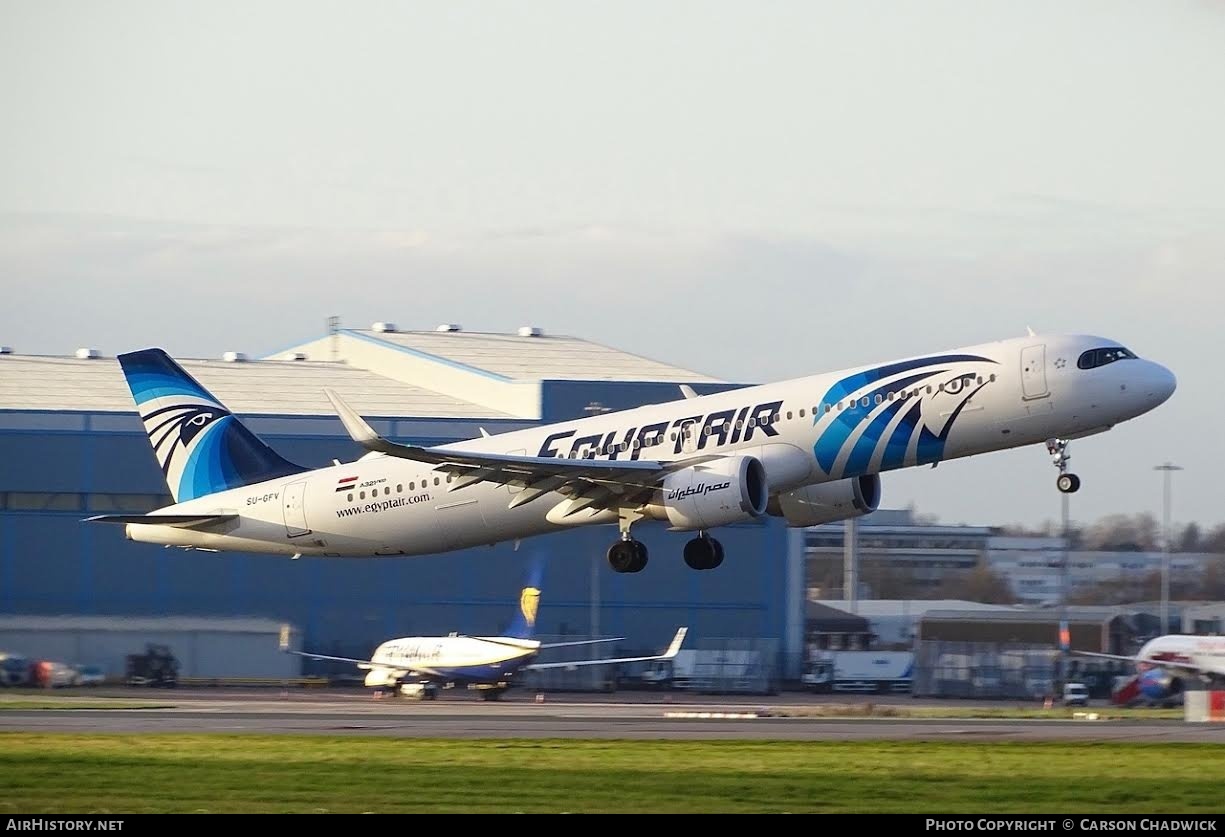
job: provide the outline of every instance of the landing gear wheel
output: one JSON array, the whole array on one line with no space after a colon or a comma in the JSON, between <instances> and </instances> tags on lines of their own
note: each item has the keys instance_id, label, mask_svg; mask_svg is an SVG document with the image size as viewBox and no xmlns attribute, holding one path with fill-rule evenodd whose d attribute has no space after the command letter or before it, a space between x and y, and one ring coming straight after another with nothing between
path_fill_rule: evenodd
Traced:
<instances>
[{"instance_id":1,"label":"landing gear wheel","mask_svg":"<svg viewBox=\"0 0 1225 837\"><path fill-rule=\"evenodd\" d=\"M1078 476L1074 474L1061 474L1057 480L1057 486L1060 492L1065 493L1074 493L1080 488L1080 480Z\"/></svg>"},{"instance_id":2,"label":"landing gear wheel","mask_svg":"<svg viewBox=\"0 0 1225 837\"><path fill-rule=\"evenodd\" d=\"M684 548L684 560L689 567L696 570L707 570L716 568L722 563L724 554L722 546L719 541L708 536L702 535L689 541Z\"/></svg>"},{"instance_id":3,"label":"landing gear wheel","mask_svg":"<svg viewBox=\"0 0 1225 837\"><path fill-rule=\"evenodd\" d=\"M609 548L607 555L608 561L613 570L619 573L638 573L646 566L648 559L648 552L645 544L636 540L619 540Z\"/></svg>"}]
</instances>

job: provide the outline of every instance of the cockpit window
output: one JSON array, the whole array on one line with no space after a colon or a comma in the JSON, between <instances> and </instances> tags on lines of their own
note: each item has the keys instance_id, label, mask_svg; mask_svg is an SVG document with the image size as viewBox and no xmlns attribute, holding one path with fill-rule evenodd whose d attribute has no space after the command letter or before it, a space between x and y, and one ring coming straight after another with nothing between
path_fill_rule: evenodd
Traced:
<instances>
[{"instance_id":1,"label":"cockpit window","mask_svg":"<svg viewBox=\"0 0 1225 837\"><path fill-rule=\"evenodd\" d=\"M1079 357L1077 365L1081 369L1093 369L1123 359L1135 359L1137 355L1122 347L1110 347L1093 349L1085 352Z\"/></svg>"}]
</instances>

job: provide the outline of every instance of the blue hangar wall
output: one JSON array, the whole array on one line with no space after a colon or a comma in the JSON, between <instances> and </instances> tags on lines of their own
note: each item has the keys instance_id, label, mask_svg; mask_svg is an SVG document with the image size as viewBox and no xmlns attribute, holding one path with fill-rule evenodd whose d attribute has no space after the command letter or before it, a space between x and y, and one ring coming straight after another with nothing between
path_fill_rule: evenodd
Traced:
<instances>
[{"instance_id":1,"label":"blue hangar wall","mask_svg":"<svg viewBox=\"0 0 1225 837\"><path fill-rule=\"evenodd\" d=\"M616 537L616 526L589 527L508 544L428 557L300 558L179 550L126 541L121 527L80 522L89 515L124 511L143 512L171 501L136 414L0 410L0 611L11 614L256 616L290 622L300 630L304 650L359 657L392 635L501 631L513 615L530 560L539 556L546 562L537 628L547 636L625 636L614 653L656 653L682 623L691 627L687 647L729 638L784 640L788 610L803 602L788 574L789 532L777 518L718 530L727 555L722 567L704 573L688 569L680 555L688 534L666 532L662 523L645 522L634 529L651 551L648 566L638 574L615 574L607 564L606 549ZM250 428L285 456L310 467L362 455L334 417L242 416ZM554 385L545 404L545 422L574 416L595 397L611 409L671 399L675 388L583 385L570 390ZM531 425L527 422L372 418L376 429L403 443L438 444L479 436L478 423L492 433Z\"/></svg>"}]
</instances>

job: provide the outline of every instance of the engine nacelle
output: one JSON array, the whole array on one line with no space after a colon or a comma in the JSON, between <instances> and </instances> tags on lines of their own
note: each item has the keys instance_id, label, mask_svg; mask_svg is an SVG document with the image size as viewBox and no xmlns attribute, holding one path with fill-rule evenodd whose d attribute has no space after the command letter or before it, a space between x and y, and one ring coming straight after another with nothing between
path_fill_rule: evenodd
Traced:
<instances>
[{"instance_id":1,"label":"engine nacelle","mask_svg":"<svg viewBox=\"0 0 1225 837\"><path fill-rule=\"evenodd\" d=\"M1184 685L1181 679L1161 669L1148 669L1139 676L1137 684L1141 695L1150 702L1157 703L1163 703L1174 700L1184 691Z\"/></svg>"},{"instance_id":2,"label":"engine nacelle","mask_svg":"<svg viewBox=\"0 0 1225 837\"><path fill-rule=\"evenodd\" d=\"M364 685L367 687L391 687L395 686L401 676L401 672L395 669L376 666L369 670L364 679Z\"/></svg>"},{"instance_id":3,"label":"engine nacelle","mask_svg":"<svg viewBox=\"0 0 1225 837\"><path fill-rule=\"evenodd\" d=\"M770 515L783 517L789 527L807 527L861 516L876 510L881 500L881 484L879 475L873 474L858 477L811 485L779 494L771 498L767 508Z\"/></svg>"},{"instance_id":4,"label":"engine nacelle","mask_svg":"<svg viewBox=\"0 0 1225 837\"><path fill-rule=\"evenodd\" d=\"M769 496L768 484L764 467L757 458L746 456L727 458L687 468L665 477L662 493L643 510L649 517L668 521L674 530L699 530L751 520L766 513Z\"/></svg>"}]
</instances>

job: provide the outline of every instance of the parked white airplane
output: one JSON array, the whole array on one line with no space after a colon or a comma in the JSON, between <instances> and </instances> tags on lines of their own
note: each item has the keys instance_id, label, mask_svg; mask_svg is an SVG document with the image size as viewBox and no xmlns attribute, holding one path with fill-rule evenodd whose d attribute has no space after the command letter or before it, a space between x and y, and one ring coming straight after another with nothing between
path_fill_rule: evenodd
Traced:
<instances>
[{"instance_id":1,"label":"parked white airplane","mask_svg":"<svg viewBox=\"0 0 1225 837\"><path fill-rule=\"evenodd\" d=\"M687 633L687 627L680 627L668 648L659 655L537 663L534 658L544 649L618 641L625 637L552 643L542 643L534 637L540 596L539 569L534 567L533 577L520 593L518 613L506 633L498 636L468 636L452 633L447 636L421 636L397 638L381 643L367 660L289 650L288 626L282 626L280 644L282 651L313 659L346 662L368 671L363 683L368 687L385 688L412 697L435 699L439 689L466 686L480 690L484 700L495 700L512 685L520 673L527 671L668 660L675 657Z\"/></svg>"},{"instance_id":2,"label":"parked white airplane","mask_svg":"<svg viewBox=\"0 0 1225 837\"><path fill-rule=\"evenodd\" d=\"M1215 636L1173 634L1155 637L1144 644L1135 656L1115 655L1098 652L1074 651L1076 655L1134 663L1137 674L1135 683L1137 695L1153 702L1163 702L1173 699L1187 690L1188 686L1215 689L1225 687L1225 637Z\"/></svg>"},{"instance_id":3,"label":"parked white airplane","mask_svg":"<svg viewBox=\"0 0 1225 837\"><path fill-rule=\"evenodd\" d=\"M1068 441L1108 430L1163 403L1176 389L1174 374L1107 338L1032 334L1030 336L699 397L686 387L680 400L433 447L402 445L381 438L333 392L327 391L350 435L370 452L355 462L310 470L282 459L161 350L145 350L118 356L175 503L148 515L101 515L88 520L123 523L130 540L192 548L297 555L350 556L431 554L540 535L582 525L618 524L621 536L607 551L610 564L617 572L638 572L647 565L647 548L631 536L631 526L643 519L666 521L672 530L698 533L684 548L685 562L694 569L711 569L723 562L723 548L709 530L774 514L799 528L862 515L878 508L882 472L1045 442L1059 470L1058 489L1074 493L1081 480L1067 471Z\"/></svg>"}]
</instances>

